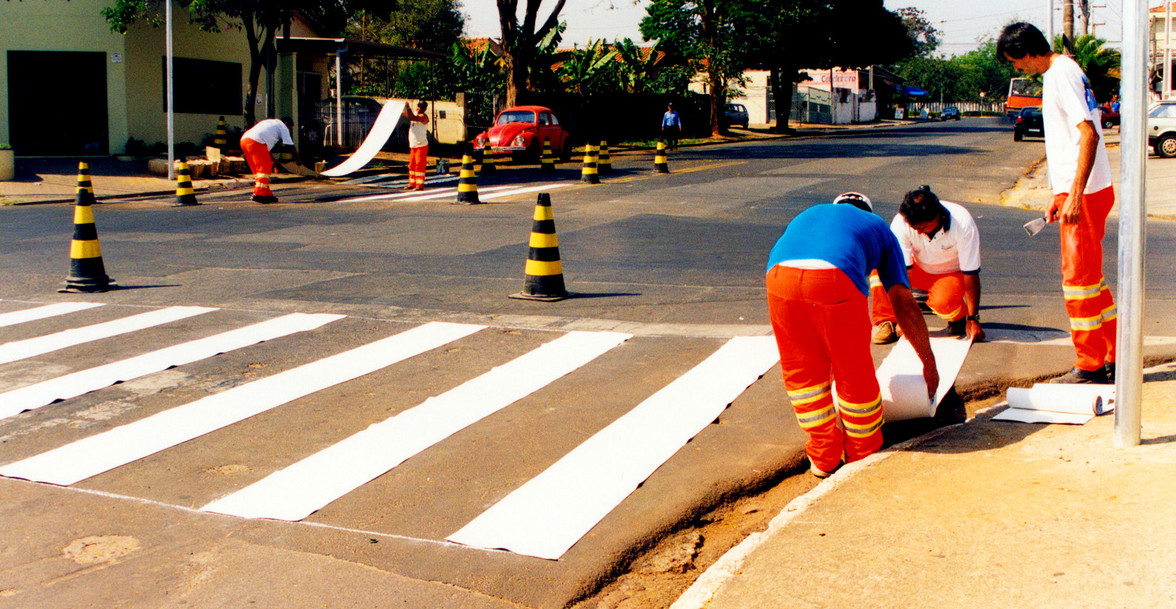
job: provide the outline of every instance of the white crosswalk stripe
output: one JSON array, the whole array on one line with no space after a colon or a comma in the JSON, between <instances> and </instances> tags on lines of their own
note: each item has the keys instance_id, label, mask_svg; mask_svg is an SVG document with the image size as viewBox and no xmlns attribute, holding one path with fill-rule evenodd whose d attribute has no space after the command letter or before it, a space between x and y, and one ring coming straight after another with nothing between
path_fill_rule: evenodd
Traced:
<instances>
[{"instance_id":1,"label":"white crosswalk stripe","mask_svg":"<svg viewBox=\"0 0 1176 609\"><path fill-rule=\"evenodd\" d=\"M575 332L569 333L483 375L369 428L242 490L204 506L202 510L247 517L299 520L473 423L517 401L581 366L628 339L631 335L609 332Z\"/></svg>"},{"instance_id":2,"label":"white crosswalk stripe","mask_svg":"<svg viewBox=\"0 0 1176 609\"><path fill-rule=\"evenodd\" d=\"M457 194L457 187L421 192L394 193L379 195L373 195L343 199L337 202L344 203L380 201L417 202L451 198L455 198ZM492 200L522 194L572 186L572 183L549 183L539 185L523 187L499 186L480 188L478 192L479 200Z\"/></svg>"},{"instance_id":3,"label":"white crosswalk stripe","mask_svg":"<svg viewBox=\"0 0 1176 609\"><path fill-rule=\"evenodd\" d=\"M632 338L632 334L609 331L565 331L467 381L457 371L454 386L380 421L380 409L348 413L369 426L356 433L273 448L275 459L247 483L200 498L201 511L244 517L299 521L353 493L399 468L403 463L477 425L498 425L486 419L518 403L521 413L529 408L527 397L553 385L568 383L549 395L582 391L601 371L576 372ZM545 558L558 558L778 360L771 337L733 338L684 375L652 395L487 510L447 539L476 548L499 548ZM330 400L329 393L310 399L311 395L417 357L425 367L465 350L465 344L440 348L468 337L478 357L493 357L500 343L515 350L536 340L534 335L502 342L481 325L430 322L330 355L81 437L72 433L54 448L24 455L0 467L0 476L68 486L123 467L130 481L171 458L186 461L184 445L207 457L229 448L232 436L252 427L279 435L269 427L286 424L283 417L254 417L299 400ZM327 326L343 315L294 313L0 393L0 418L178 366L257 343ZM580 404L544 404L545 413L566 408L572 413ZM629 355L619 351L606 366L626 366ZM101 478L82 485L102 487L115 479ZM222 316L207 316L208 326L225 324ZM155 320L180 313L163 307ZM464 440L443 450L467 451ZM160 453L160 462L136 463ZM324 336L347 330L343 323L338 330L324 329ZM193 306L186 311L194 316L207 311ZM236 432L211 433L237 424ZM177 489L192 482L180 476ZM283 351L279 343L269 353Z\"/></svg>"},{"instance_id":4,"label":"white crosswalk stripe","mask_svg":"<svg viewBox=\"0 0 1176 609\"><path fill-rule=\"evenodd\" d=\"M311 393L363 375L419 354L480 330L483 326L433 322L321 360L222 392L0 468L0 475L62 485L72 484L245 419Z\"/></svg>"},{"instance_id":5,"label":"white crosswalk stripe","mask_svg":"<svg viewBox=\"0 0 1176 609\"><path fill-rule=\"evenodd\" d=\"M0 364L11 362L43 354L73 346L163 324L214 311L216 308L176 306L153 311L88 326L66 330L48 335L0 344Z\"/></svg>"},{"instance_id":6,"label":"white crosswalk stripe","mask_svg":"<svg viewBox=\"0 0 1176 609\"><path fill-rule=\"evenodd\" d=\"M447 539L453 542L489 549L505 549L522 554L555 560L561 556L678 450L716 418L737 397L779 360L777 347L773 337L742 337L733 339L692 370L683 375L588 440Z\"/></svg>"},{"instance_id":7,"label":"white crosswalk stripe","mask_svg":"<svg viewBox=\"0 0 1176 609\"><path fill-rule=\"evenodd\" d=\"M294 313L242 328L155 351L120 361L77 372L5 392L0 394L0 418L5 418L50 404L56 400L74 397L120 382L136 378L275 338L320 327L343 317L342 315Z\"/></svg>"},{"instance_id":8,"label":"white crosswalk stripe","mask_svg":"<svg viewBox=\"0 0 1176 609\"><path fill-rule=\"evenodd\" d=\"M102 303L82 303L60 303L0 314L0 327L9 326L56 316L102 306Z\"/></svg>"}]
</instances>

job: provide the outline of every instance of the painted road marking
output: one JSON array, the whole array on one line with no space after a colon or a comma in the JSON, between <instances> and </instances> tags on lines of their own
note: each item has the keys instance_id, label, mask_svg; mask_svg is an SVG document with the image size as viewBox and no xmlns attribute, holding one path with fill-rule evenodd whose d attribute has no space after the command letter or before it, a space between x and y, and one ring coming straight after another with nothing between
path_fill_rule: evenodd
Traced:
<instances>
[{"instance_id":1,"label":"painted road marking","mask_svg":"<svg viewBox=\"0 0 1176 609\"><path fill-rule=\"evenodd\" d=\"M777 345L772 337L744 337L731 339L699 365L667 385L476 518L447 539L455 543L488 549L504 549L520 554L556 560L628 496L660 466L720 415L723 410L779 360Z\"/></svg>"},{"instance_id":2,"label":"painted road marking","mask_svg":"<svg viewBox=\"0 0 1176 609\"><path fill-rule=\"evenodd\" d=\"M39 408L61 399L66 399L149 374L297 332L311 330L344 317L343 315L295 313L219 334L158 350L134 357L55 378L0 394L0 418L6 418L27 410Z\"/></svg>"},{"instance_id":3,"label":"painted road marking","mask_svg":"<svg viewBox=\"0 0 1176 609\"><path fill-rule=\"evenodd\" d=\"M461 430L527 396L579 368L627 340L632 335L607 332L573 332L562 336L457 387L372 426L243 489L205 505L201 510L251 518L269 518L293 521L300 520Z\"/></svg>"},{"instance_id":4,"label":"painted road marking","mask_svg":"<svg viewBox=\"0 0 1176 609\"><path fill-rule=\"evenodd\" d=\"M88 326L66 330L43 336L0 344L0 364L12 362L93 341L160 325L217 310L216 308L175 306L130 316Z\"/></svg>"},{"instance_id":5,"label":"painted road marking","mask_svg":"<svg viewBox=\"0 0 1176 609\"><path fill-rule=\"evenodd\" d=\"M309 394L367 374L479 331L485 326L432 322L369 344L255 381L145 418L2 467L0 475L62 485L70 485L243 420Z\"/></svg>"},{"instance_id":6,"label":"painted road marking","mask_svg":"<svg viewBox=\"0 0 1176 609\"><path fill-rule=\"evenodd\" d=\"M96 307L102 306L102 303L60 303L0 314L0 327L4 327L74 312Z\"/></svg>"}]
</instances>

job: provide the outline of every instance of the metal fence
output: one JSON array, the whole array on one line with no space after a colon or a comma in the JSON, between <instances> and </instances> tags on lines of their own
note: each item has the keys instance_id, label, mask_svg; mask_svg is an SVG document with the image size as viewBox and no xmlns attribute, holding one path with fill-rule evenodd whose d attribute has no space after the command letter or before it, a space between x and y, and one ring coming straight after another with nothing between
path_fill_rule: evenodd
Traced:
<instances>
[{"instance_id":1,"label":"metal fence","mask_svg":"<svg viewBox=\"0 0 1176 609\"><path fill-rule=\"evenodd\" d=\"M919 117L925 108L930 115L936 115L942 112L946 106L955 106L963 113L991 113L1004 114L1004 102L914 102L906 104L906 115L910 117Z\"/></svg>"}]
</instances>

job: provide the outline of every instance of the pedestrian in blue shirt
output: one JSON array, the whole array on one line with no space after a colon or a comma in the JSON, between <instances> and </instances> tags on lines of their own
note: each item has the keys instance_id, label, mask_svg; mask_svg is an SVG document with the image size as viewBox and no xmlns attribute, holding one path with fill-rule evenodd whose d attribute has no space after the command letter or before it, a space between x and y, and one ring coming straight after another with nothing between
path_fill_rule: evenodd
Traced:
<instances>
[{"instance_id":1,"label":"pedestrian in blue shirt","mask_svg":"<svg viewBox=\"0 0 1176 609\"><path fill-rule=\"evenodd\" d=\"M666 142L668 150L676 150L678 146L678 140L682 125L679 114L675 111L672 103L667 103L667 110L663 116L661 127L662 139Z\"/></svg>"}]
</instances>

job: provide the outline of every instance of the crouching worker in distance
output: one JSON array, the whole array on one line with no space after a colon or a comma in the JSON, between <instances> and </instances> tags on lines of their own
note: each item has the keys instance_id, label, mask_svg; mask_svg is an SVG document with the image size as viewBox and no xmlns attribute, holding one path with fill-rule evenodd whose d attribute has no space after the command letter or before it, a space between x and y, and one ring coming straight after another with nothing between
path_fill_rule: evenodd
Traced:
<instances>
[{"instance_id":1,"label":"crouching worker in distance","mask_svg":"<svg viewBox=\"0 0 1176 609\"><path fill-rule=\"evenodd\" d=\"M927 306L938 316L947 322L949 334L956 336L967 336L976 341L985 340L985 334L980 324L979 310L981 287L979 275L981 264L979 234L973 217L962 205L941 200L926 186L906 193L890 228L898 239L912 288L928 291ZM876 274L871 276L872 317L874 325L873 340L874 344L885 344L896 341L898 337L895 326L896 316L884 289Z\"/></svg>"}]
</instances>

